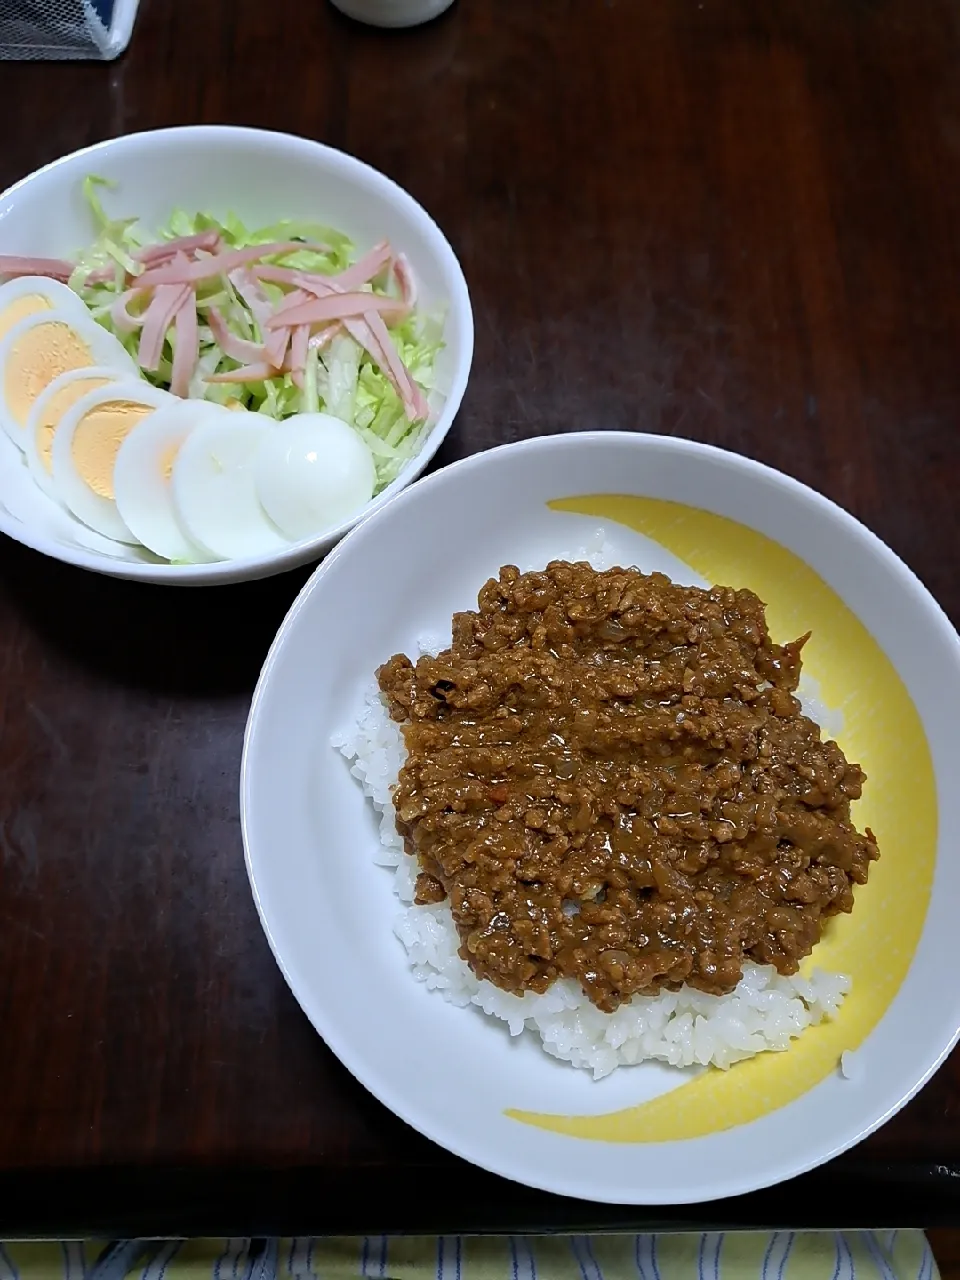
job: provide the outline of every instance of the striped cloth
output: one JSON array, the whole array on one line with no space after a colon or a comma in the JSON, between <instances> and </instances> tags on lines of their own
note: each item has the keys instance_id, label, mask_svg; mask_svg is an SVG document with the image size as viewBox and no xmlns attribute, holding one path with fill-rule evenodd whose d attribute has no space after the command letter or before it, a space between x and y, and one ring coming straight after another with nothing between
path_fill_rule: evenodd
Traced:
<instances>
[{"instance_id":1,"label":"striped cloth","mask_svg":"<svg viewBox=\"0 0 960 1280\"><path fill-rule=\"evenodd\" d=\"M476 1237L389 1237L230 1239L98 1242L7 1242L0 1245L0 1280L486 1280L940 1280L935 1261L922 1231L808 1232Z\"/></svg>"}]
</instances>

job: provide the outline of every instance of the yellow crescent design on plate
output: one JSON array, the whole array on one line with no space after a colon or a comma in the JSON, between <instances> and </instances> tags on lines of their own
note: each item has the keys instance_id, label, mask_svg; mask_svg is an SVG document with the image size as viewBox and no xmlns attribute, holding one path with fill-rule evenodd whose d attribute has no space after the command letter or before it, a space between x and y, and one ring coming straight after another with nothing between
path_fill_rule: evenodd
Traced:
<instances>
[{"instance_id":1,"label":"yellow crescent design on plate","mask_svg":"<svg viewBox=\"0 0 960 1280\"><path fill-rule=\"evenodd\" d=\"M618 522L656 541L710 582L749 587L765 601L771 633L782 642L813 631L804 653L804 669L818 681L825 704L843 713L844 728L838 739L848 757L861 763L868 777L863 798L855 807L856 822L875 831L881 853L866 886L857 889L854 914L832 919L804 972L817 967L850 975L854 985L837 1018L806 1030L785 1053L764 1053L724 1071L709 1069L651 1101L603 1115L564 1116L512 1110L505 1114L523 1123L573 1137L620 1143L651 1143L696 1138L746 1124L794 1101L838 1069L841 1053L858 1047L882 1018L904 980L922 931L933 877L937 836L937 796L931 757L923 725L902 680L882 649L837 593L796 554L758 532L725 517L667 501L632 496L598 495L560 499L549 504L552 509Z\"/></svg>"}]
</instances>

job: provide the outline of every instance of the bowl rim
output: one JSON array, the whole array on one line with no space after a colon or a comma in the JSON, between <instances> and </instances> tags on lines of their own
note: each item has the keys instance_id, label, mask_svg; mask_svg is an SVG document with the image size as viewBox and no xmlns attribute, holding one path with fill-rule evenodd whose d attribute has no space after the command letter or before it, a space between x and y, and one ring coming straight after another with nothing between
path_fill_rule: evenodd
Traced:
<instances>
[{"instance_id":1,"label":"bowl rim","mask_svg":"<svg viewBox=\"0 0 960 1280\"><path fill-rule=\"evenodd\" d=\"M453 285L447 302L448 314L456 312L463 330L463 346L441 411L417 454L388 486L367 505L360 514L314 537L292 543L282 551L259 556L189 565L118 560L80 547L73 548L33 533L30 526L0 510L0 532L34 551L72 566L110 576L168 586L204 586L227 585L285 573L320 557L339 540L417 480L443 443L461 406L472 368L475 342L475 327L469 290L460 261L443 231L420 202L388 175L347 151L292 133L231 124L165 126L106 139L64 154L21 178L0 193L0 235L13 201L32 183L84 159L120 149L159 146L188 138L210 143L229 137L237 141L296 149L350 175L361 176L379 186L390 201L397 203L423 228Z\"/></svg>"},{"instance_id":2,"label":"bowl rim","mask_svg":"<svg viewBox=\"0 0 960 1280\"><path fill-rule=\"evenodd\" d=\"M585 1191L572 1180L562 1186L556 1181L519 1178L509 1161L478 1160L472 1152L453 1142L443 1122L423 1124L424 1111L405 1107L395 1091L380 1089L380 1079L361 1055L355 1055L336 1028L323 1028L322 1006L285 963L260 893L252 852L253 758L261 707L288 638L310 596L342 556L350 554L353 543L376 535L376 525L388 519L387 512L396 506L427 500L431 491L454 475L488 465L489 455L548 452L573 439L586 448L610 439L640 449L659 444L681 457L706 456L757 481L766 480L808 504L840 521L850 534L864 540L871 554L880 558L902 580L904 589L922 599L934 624L949 643L955 663L960 669L960 635L931 591L890 546L850 512L809 485L769 465L727 449L681 437L642 432L595 430L544 435L501 445L450 464L383 506L374 518L355 528L315 569L290 606L268 650L251 701L244 732L239 785L240 821L245 865L258 918L281 973L312 1026L343 1065L362 1086L403 1121L449 1152L488 1172L543 1191L583 1198ZM945 1035L942 1045L909 1089L852 1135L815 1156L799 1158L784 1171L768 1176L744 1179L724 1191L724 1195L748 1194L779 1184L820 1167L870 1136L915 1097L941 1066L960 1039L960 1026ZM701 1197L649 1197L640 1202L591 1193L591 1199L618 1204L700 1203Z\"/></svg>"}]
</instances>

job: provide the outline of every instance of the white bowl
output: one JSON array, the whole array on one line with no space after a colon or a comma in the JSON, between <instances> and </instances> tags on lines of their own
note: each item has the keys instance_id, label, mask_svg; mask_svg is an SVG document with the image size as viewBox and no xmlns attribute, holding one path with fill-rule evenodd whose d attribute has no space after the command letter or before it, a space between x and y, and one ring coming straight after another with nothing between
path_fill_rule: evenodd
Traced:
<instances>
[{"instance_id":1,"label":"white bowl","mask_svg":"<svg viewBox=\"0 0 960 1280\"><path fill-rule=\"evenodd\" d=\"M314 560L336 543L352 526L419 477L452 425L466 386L473 354L473 320L468 291L460 265L446 238L422 207L393 181L356 159L314 141L283 134L229 126L191 126L130 135L78 151L42 168L0 195L0 254L70 257L93 240L93 226L80 186L91 172L116 182L116 189L104 192L104 207L115 216L137 216L147 228L164 223L176 206L221 217L232 211L249 225L265 225L285 217L325 222L350 235L361 253L384 237L409 259L416 274L423 305L446 302L445 347L437 363L446 394L445 405L418 455L409 461L399 476L355 518L316 538L296 543L276 554L204 565L169 565L120 545L114 554L36 486L16 447L0 432L0 530L25 545L62 561L110 575L172 585L208 585L266 577Z\"/></svg>"},{"instance_id":2,"label":"white bowl","mask_svg":"<svg viewBox=\"0 0 960 1280\"><path fill-rule=\"evenodd\" d=\"M347 1068L393 1112L444 1147L492 1171L557 1193L617 1203L683 1203L740 1194L800 1174L856 1143L905 1103L944 1059L960 1028L960 937L956 925L960 867L949 802L960 770L960 640L934 600L895 555L852 517L802 485L750 460L687 441L615 432L542 438L486 452L446 468L395 499L346 538L310 579L286 618L264 665L246 730L240 806L248 868L263 926L282 970L308 1017ZM541 568L550 558L578 558L601 526L615 562L666 572L676 580L752 587L766 603L773 638L784 642L812 629L803 664L827 708L843 717L831 731L868 777L854 820L875 830L881 853L851 915L831 919L810 963L852 977L853 986L835 1021L809 1028L788 1050L697 1075L647 1061L599 1080L546 1056L528 1030L516 1038L475 1007L456 1008L415 978L392 927L400 909L370 807L330 737L356 721L378 665L398 651L415 655L420 637L449 638L453 611L475 607L478 588L505 563Z\"/></svg>"}]
</instances>

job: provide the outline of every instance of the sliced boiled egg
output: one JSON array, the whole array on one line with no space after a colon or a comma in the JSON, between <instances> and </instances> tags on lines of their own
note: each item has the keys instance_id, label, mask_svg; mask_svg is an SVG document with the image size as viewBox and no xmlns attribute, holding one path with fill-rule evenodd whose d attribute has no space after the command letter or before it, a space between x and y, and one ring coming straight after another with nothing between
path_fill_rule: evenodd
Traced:
<instances>
[{"instance_id":1,"label":"sliced boiled egg","mask_svg":"<svg viewBox=\"0 0 960 1280\"><path fill-rule=\"evenodd\" d=\"M283 549L289 544L264 511L258 500L255 479L255 460L261 443L277 426L254 413L236 412L209 405L214 414L195 428L180 447L173 465L172 488L177 517L188 537L216 558L227 559L265 555Z\"/></svg>"},{"instance_id":2,"label":"sliced boiled egg","mask_svg":"<svg viewBox=\"0 0 960 1280\"><path fill-rule=\"evenodd\" d=\"M10 281L0 287L0 341L4 338L13 326L29 316L57 309L79 315L88 315L87 309L76 293L67 286L49 278L37 276L25 276Z\"/></svg>"},{"instance_id":3,"label":"sliced boiled egg","mask_svg":"<svg viewBox=\"0 0 960 1280\"><path fill-rule=\"evenodd\" d=\"M137 539L157 555L172 561L204 562L213 558L187 536L176 514L171 483L174 461L182 445L195 427L226 410L196 401L176 399L145 418L124 438L117 454L113 477L116 506L122 519Z\"/></svg>"},{"instance_id":4,"label":"sliced boiled egg","mask_svg":"<svg viewBox=\"0 0 960 1280\"><path fill-rule=\"evenodd\" d=\"M57 308L30 315L18 321L0 341L0 424L19 447L24 448L24 438L30 411L38 397L56 378L69 371L97 366L114 368L129 378L140 375L136 364L117 339L96 322L83 308L83 314L75 314L72 310Z\"/></svg>"},{"instance_id":5,"label":"sliced boiled egg","mask_svg":"<svg viewBox=\"0 0 960 1280\"><path fill-rule=\"evenodd\" d=\"M124 380L90 391L69 408L61 418L52 445L52 481L55 494L82 523L107 537L126 543L136 543L138 539L125 523L117 508L114 484L114 470L119 450L127 436L153 412L168 405L177 398L142 381Z\"/></svg>"},{"instance_id":6,"label":"sliced boiled egg","mask_svg":"<svg viewBox=\"0 0 960 1280\"><path fill-rule=\"evenodd\" d=\"M299 414L272 427L262 440L255 462L257 496L268 516L289 539L296 541L317 535L356 515L372 499L376 478L372 453L360 436L342 419L323 413Z\"/></svg>"},{"instance_id":7,"label":"sliced boiled egg","mask_svg":"<svg viewBox=\"0 0 960 1280\"><path fill-rule=\"evenodd\" d=\"M54 379L34 402L29 414L23 440L24 449L31 472L38 485L51 496L56 496L53 480L52 448L54 435L65 413L81 398L89 392L118 382L121 376L117 370L104 367L92 367L67 372Z\"/></svg>"}]
</instances>

